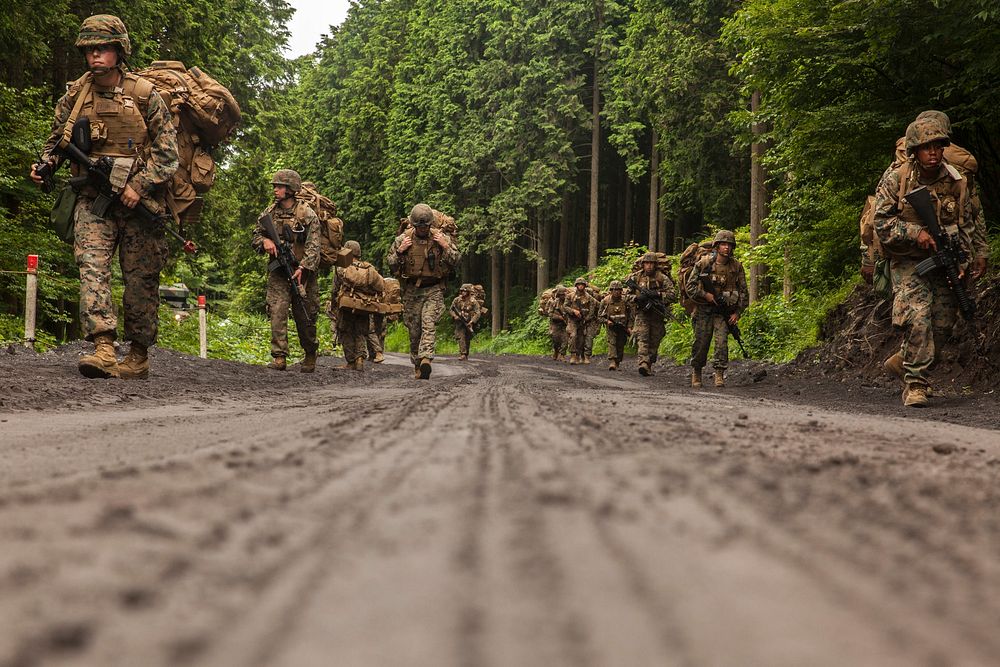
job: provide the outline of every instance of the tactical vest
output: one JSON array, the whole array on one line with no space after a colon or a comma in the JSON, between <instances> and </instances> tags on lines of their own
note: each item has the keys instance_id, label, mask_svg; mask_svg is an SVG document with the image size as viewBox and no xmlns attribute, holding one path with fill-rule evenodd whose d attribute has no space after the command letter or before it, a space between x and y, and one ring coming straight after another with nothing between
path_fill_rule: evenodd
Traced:
<instances>
[{"instance_id":1,"label":"tactical vest","mask_svg":"<svg viewBox=\"0 0 1000 667\"><path fill-rule=\"evenodd\" d=\"M288 209L283 208L275 202L265 212L271 215L276 231L280 238L284 239L283 228L287 226L294 230L300 226L304 231L292 234L293 241L292 248L293 257L300 263L305 255L305 244L307 233L304 204L299 203Z\"/></svg>"},{"instance_id":2,"label":"tactical vest","mask_svg":"<svg viewBox=\"0 0 1000 667\"><path fill-rule=\"evenodd\" d=\"M605 310L606 318L620 325L625 325L627 318L627 306L624 298L616 300L610 298L605 303Z\"/></svg>"},{"instance_id":3,"label":"tactical vest","mask_svg":"<svg viewBox=\"0 0 1000 667\"><path fill-rule=\"evenodd\" d=\"M581 321L588 320L593 313L595 304L592 297L585 291L583 295L578 296L575 291L571 296L567 297L565 305L566 310L574 309L579 310L581 314L579 318Z\"/></svg>"},{"instance_id":4,"label":"tactical vest","mask_svg":"<svg viewBox=\"0 0 1000 667\"><path fill-rule=\"evenodd\" d=\"M710 272L709 276L717 297L721 297L722 303L727 306L735 306L739 303L741 294L739 276L743 270L741 264L734 258L730 257L729 261L723 264L716 261L717 253L713 252L709 261Z\"/></svg>"},{"instance_id":5,"label":"tactical vest","mask_svg":"<svg viewBox=\"0 0 1000 667\"><path fill-rule=\"evenodd\" d=\"M469 297L464 299L460 298L455 301L454 306L464 318L471 319L475 307L479 305L477 300L473 297Z\"/></svg>"},{"instance_id":6,"label":"tactical vest","mask_svg":"<svg viewBox=\"0 0 1000 667\"><path fill-rule=\"evenodd\" d=\"M418 281L423 284L435 283L447 275L447 268L442 260L442 250L430 235L424 239L413 233L409 234L413 244L404 254L404 261L402 274L404 278Z\"/></svg>"},{"instance_id":7,"label":"tactical vest","mask_svg":"<svg viewBox=\"0 0 1000 667\"><path fill-rule=\"evenodd\" d=\"M666 286L667 282L667 277L659 271L655 272L653 276L649 276L640 271L635 277L637 284L642 288L649 289L660 293Z\"/></svg>"},{"instance_id":8,"label":"tactical vest","mask_svg":"<svg viewBox=\"0 0 1000 667\"><path fill-rule=\"evenodd\" d=\"M947 173L926 186L929 192L936 211L939 225L944 233L951 235L957 234L960 242L966 251L971 251L972 245L969 231L964 228L964 207L967 191L967 182L953 165L944 163L943 168ZM906 202L905 195L922 184L918 180L919 170L912 160L898 167L900 179L897 208L898 218L908 225L925 226L914 208ZM912 242L902 249L883 247L890 255L903 256L919 259L931 256L934 251L930 249L924 250Z\"/></svg>"},{"instance_id":9,"label":"tactical vest","mask_svg":"<svg viewBox=\"0 0 1000 667\"><path fill-rule=\"evenodd\" d=\"M71 132L73 123L78 119L86 117L90 119L92 142L91 157L133 157L148 158L149 150L148 129L145 120L149 99L153 92L153 85L148 81L131 73L125 73L120 87L110 88L99 86L93 82L91 73L87 73L69 86L67 94L74 104L67 125L67 132ZM78 168L74 165L74 175Z\"/></svg>"}]
</instances>

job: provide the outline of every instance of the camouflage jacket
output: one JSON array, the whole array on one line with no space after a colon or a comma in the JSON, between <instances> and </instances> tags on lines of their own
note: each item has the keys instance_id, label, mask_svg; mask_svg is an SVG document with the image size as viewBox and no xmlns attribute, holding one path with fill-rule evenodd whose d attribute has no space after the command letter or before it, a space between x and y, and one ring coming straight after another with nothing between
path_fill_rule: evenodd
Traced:
<instances>
[{"instance_id":1,"label":"camouflage jacket","mask_svg":"<svg viewBox=\"0 0 1000 667\"><path fill-rule=\"evenodd\" d=\"M561 304L560 311L567 321L572 320L587 323L591 322L597 318L598 303L586 290L580 295L575 289L566 295L565 301ZM577 317L573 311L579 311L581 316Z\"/></svg>"},{"instance_id":2,"label":"camouflage jacket","mask_svg":"<svg viewBox=\"0 0 1000 667\"><path fill-rule=\"evenodd\" d=\"M615 301L612 294L608 294L600 302L598 314L598 318L601 323L606 324L610 321L615 325L631 328L634 317L634 303L623 296Z\"/></svg>"},{"instance_id":3,"label":"camouflage jacket","mask_svg":"<svg viewBox=\"0 0 1000 667\"><path fill-rule=\"evenodd\" d=\"M653 276L648 276L641 270L633 273L628 277L633 278L640 287L653 290L659 293L662 300L665 304L673 303L676 299L676 288L672 279L667 275L657 270ZM631 294L633 290L627 290Z\"/></svg>"},{"instance_id":4,"label":"camouflage jacket","mask_svg":"<svg viewBox=\"0 0 1000 667\"><path fill-rule=\"evenodd\" d=\"M292 248L293 254L303 269L315 272L318 268L320 256L320 224L317 216L311 207L301 201L289 208L284 208L278 205L273 205L264 211L262 215L270 213L276 230L281 238L285 226L293 228L303 226L305 231L299 234L292 234L295 238ZM259 219L253 231L251 245L258 253L264 253L263 242L266 235Z\"/></svg>"},{"instance_id":5,"label":"camouflage jacket","mask_svg":"<svg viewBox=\"0 0 1000 667\"><path fill-rule=\"evenodd\" d=\"M686 287L693 300L700 305L708 304L705 298L706 292L702 277L709 277L716 298L721 305L734 308L737 314L741 314L749 305L749 295L745 271L741 263L733 257L724 263L716 261L717 253L713 252L699 259L688 276Z\"/></svg>"},{"instance_id":6,"label":"camouflage jacket","mask_svg":"<svg viewBox=\"0 0 1000 667\"><path fill-rule=\"evenodd\" d=\"M562 313L562 309L566 301L565 296L561 301L558 297L553 296L548 303L546 309L546 315L550 320L554 320L560 322L565 322L565 318Z\"/></svg>"},{"instance_id":7,"label":"camouflage jacket","mask_svg":"<svg viewBox=\"0 0 1000 667\"><path fill-rule=\"evenodd\" d=\"M973 185L961 170L949 164L946 157L935 178L926 182L921 180L915 158L908 161L890 166L883 175L876 190L875 207L875 231L883 248L891 255L929 256L930 252L923 252L918 249L916 239L923 226L910 215L904 214L905 202L900 201L901 180L905 177L907 181L901 188L907 192L921 185L927 186L939 208L939 222L943 227L957 223L961 245L970 253L972 259L990 257L984 214L973 191ZM962 180L966 181L964 189L961 184Z\"/></svg>"},{"instance_id":8,"label":"camouflage jacket","mask_svg":"<svg viewBox=\"0 0 1000 667\"><path fill-rule=\"evenodd\" d=\"M482 309L479 303L474 297L470 296L463 299L461 296L456 296L452 302L449 311L452 318L457 324L461 322L454 316L455 311L464 318L469 325L474 325L480 318L482 314Z\"/></svg>"},{"instance_id":9,"label":"camouflage jacket","mask_svg":"<svg viewBox=\"0 0 1000 667\"><path fill-rule=\"evenodd\" d=\"M155 198L162 193L162 189L168 186L178 168L177 136L169 110L158 93L154 89L145 104L144 120L148 139L142 161L137 171L130 178L128 184L143 198ZM63 137L66 123L70 116L82 83L90 73L67 85L68 91L57 102L51 133L43 148L42 161L47 160L56 146ZM93 84L91 95L113 99L120 90L104 88Z\"/></svg>"}]
</instances>

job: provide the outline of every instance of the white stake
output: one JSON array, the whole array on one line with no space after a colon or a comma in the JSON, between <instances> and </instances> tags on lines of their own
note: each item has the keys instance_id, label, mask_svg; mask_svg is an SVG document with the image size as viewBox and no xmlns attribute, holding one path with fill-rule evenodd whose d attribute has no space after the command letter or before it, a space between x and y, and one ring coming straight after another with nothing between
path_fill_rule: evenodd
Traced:
<instances>
[{"instance_id":1,"label":"white stake","mask_svg":"<svg viewBox=\"0 0 1000 667\"><path fill-rule=\"evenodd\" d=\"M25 345L33 348L35 340L37 301L37 281L38 255L27 255L26 297L25 304Z\"/></svg>"},{"instance_id":2,"label":"white stake","mask_svg":"<svg viewBox=\"0 0 1000 667\"><path fill-rule=\"evenodd\" d=\"M200 358L207 359L207 324L206 299L205 295L198 295L199 321Z\"/></svg>"}]
</instances>

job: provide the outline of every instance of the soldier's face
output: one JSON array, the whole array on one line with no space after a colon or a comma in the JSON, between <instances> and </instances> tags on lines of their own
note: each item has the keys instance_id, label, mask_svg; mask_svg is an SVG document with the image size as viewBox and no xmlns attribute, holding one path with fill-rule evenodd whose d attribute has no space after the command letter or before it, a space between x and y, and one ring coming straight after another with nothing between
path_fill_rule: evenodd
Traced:
<instances>
[{"instance_id":1,"label":"soldier's face","mask_svg":"<svg viewBox=\"0 0 1000 667\"><path fill-rule=\"evenodd\" d=\"M288 196L288 190L287 186L283 185L273 185L273 192L275 200L280 201L284 199Z\"/></svg>"},{"instance_id":2,"label":"soldier's face","mask_svg":"<svg viewBox=\"0 0 1000 667\"><path fill-rule=\"evenodd\" d=\"M943 143L936 141L919 146L914 150L918 161L923 168L928 170L937 168L943 159L944 147Z\"/></svg>"},{"instance_id":3,"label":"soldier's face","mask_svg":"<svg viewBox=\"0 0 1000 667\"><path fill-rule=\"evenodd\" d=\"M642 262L643 271L647 274L652 274L655 270L655 263L651 262Z\"/></svg>"},{"instance_id":4,"label":"soldier's face","mask_svg":"<svg viewBox=\"0 0 1000 667\"><path fill-rule=\"evenodd\" d=\"M425 238L429 236L430 230L430 225L414 225L415 232L417 236L421 238Z\"/></svg>"},{"instance_id":5,"label":"soldier's face","mask_svg":"<svg viewBox=\"0 0 1000 667\"><path fill-rule=\"evenodd\" d=\"M620 299L622 294L622 289L618 288L616 288L611 290L612 297L616 300Z\"/></svg>"},{"instance_id":6,"label":"soldier's face","mask_svg":"<svg viewBox=\"0 0 1000 667\"><path fill-rule=\"evenodd\" d=\"M118 66L118 57L116 47L112 44L104 44L82 48L84 53L87 63L89 69L101 68L112 69Z\"/></svg>"},{"instance_id":7,"label":"soldier's face","mask_svg":"<svg viewBox=\"0 0 1000 667\"><path fill-rule=\"evenodd\" d=\"M734 246L729 243L720 243L718 246L718 250L719 254L725 257L729 257L732 255Z\"/></svg>"},{"instance_id":8,"label":"soldier's face","mask_svg":"<svg viewBox=\"0 0 1000 667\"><path fill-rule=\"evenodd\" d=\"M576 285L576 290L578 294L582 294L585 290L585 286L583 285Z\"/></svg>"}]
</instances>

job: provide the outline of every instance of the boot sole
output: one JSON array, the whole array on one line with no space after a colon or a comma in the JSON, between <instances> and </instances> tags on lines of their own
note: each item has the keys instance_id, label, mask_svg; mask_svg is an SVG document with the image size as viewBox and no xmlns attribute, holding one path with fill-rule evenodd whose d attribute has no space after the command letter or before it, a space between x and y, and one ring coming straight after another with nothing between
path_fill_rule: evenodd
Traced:
<instances>
[{"instance_id":1,"label":"boot sole","mask_svg":"<svg viewBox=\"0 0 1000 667\"><path fill-rule=\"evenodd\" d=\"M421 364L419 368L419 379L429 379L432 369L431 365L428 363L426 364Z\"/></svg>"},{"instance_id":2,"label":"boot sole","mask_svg":"<svg viewBox=\"0 0 1000 667\"><path fill-rule=\"evenodd\" d=\"M121 378L120 374L118 370L110 371L105 370L104 368L87 364L79 364L78 367L79 372L85 377L92 379L102 379Z\"/></svg>"},{"instance_id":3,"label":"boot sole","mask_svg":"<svg viewBox=\"0 0 1000 667\"><path fill-rule=\"evenodd\" d=\"M147 370L140 373L133 374L129 373L120 373L120 378L127 380L144 380L148 379L149 375L149 371Z\"/></svg>"}]
</instances>

